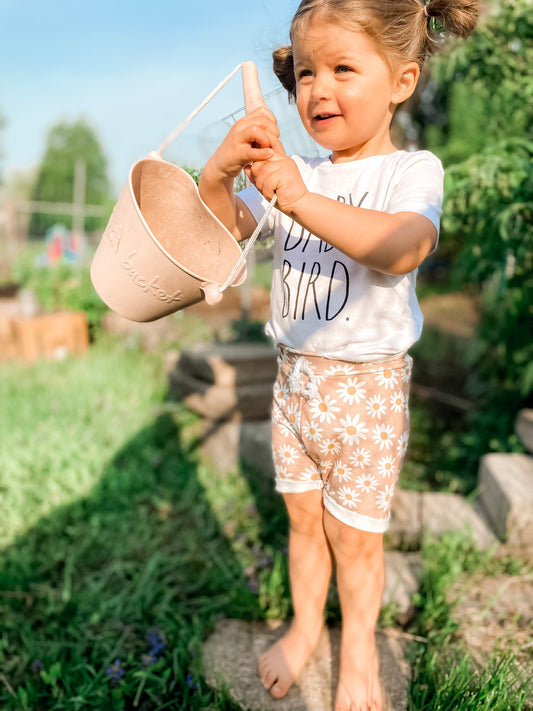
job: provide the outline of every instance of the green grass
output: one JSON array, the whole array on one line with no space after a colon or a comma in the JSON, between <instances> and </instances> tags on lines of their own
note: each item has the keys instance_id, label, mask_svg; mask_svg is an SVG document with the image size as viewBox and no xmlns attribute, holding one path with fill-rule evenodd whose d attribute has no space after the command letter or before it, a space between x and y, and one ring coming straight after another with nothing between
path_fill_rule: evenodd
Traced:
<instances>
[{"instance_id":1,"label":"green grass","mask_svg":"<svg viewBox=\"0 0 533 711\"><path fill-rule=\"evenodd\" d=\"M511 648L495 648L485 667L479 670L457 635L458 627L453 615L454 604L449 600L448 591L461 575L467 574L463 584L468 585L468 577L478 570L489 576L504 572L510 575L519 575L527 566L517 558L498 558L490 551L479 551L464 535L449 533L439 540L425 539L422 552L421 589L416 599L417 611L410 632L424 641L413 644L409 655L413 670L409 702L409 711L519 711L532 708L533 686L530 679L519 673L514 653Z\"/></svg>"},{"instance_id":2,"label":"green grass","mask_svg":"<svg viewBox=\"0 0 533 711\"><path fill-rule=\"evenodd\" d=\"M3 513L0 561L0 709L201 709L214 702L217 708L234 708L223 695L209 690L203 683L199 644L220 615L256 619L288 609L288 597L284 557L268 541L249 485L244 477L216 480L214 472L200 465L195 455L194 417L165 400L165 378L158 359L121 346L99 343L83 358L30 366L6 365L0 376L2 410L0 454ZM151 646L146 637L154 627L167 643L154 664L145 662ZM125 674L115 688L107 671L118 658ZM223 533L229 520L235 528L233 541ZM250 576L259 587L259 595L249 590ZM280 515L270 523L274 538Z\"/></svg>"},{"instance_id":3,"label":"green grass","mask_svg":"<svg viewBox=\"0 0 533 711\"><path fill-rule=\"evenodd\" d=\"M221 616L251 620L288 617L290 609L285 552L287 519L269 480L247 469L224 475L202 464L197 455L200 422L178 404L167 400L166 376L157 355L148 355L117 340L98 340L85 357L26 365L3 365L0 375L0 494L2 505L0 532L0 704L2 711L34 711L206 709L238 711L225 693L209 689L202 675L201 644ZM414 633L428 637L423 653L413 651L415 678L411 691L412 709L521 709L509 690L509 670L500 666L491 677L474 682L459 651L448 674L440 653L450 651L453 631L444 592L460 570L489 565L487 560L445 541L425 550L424 582ZM339 621L338 603L332 589L327 618ZM504 701L487 701L496 688Z\"/></svg>"}]
</instances>

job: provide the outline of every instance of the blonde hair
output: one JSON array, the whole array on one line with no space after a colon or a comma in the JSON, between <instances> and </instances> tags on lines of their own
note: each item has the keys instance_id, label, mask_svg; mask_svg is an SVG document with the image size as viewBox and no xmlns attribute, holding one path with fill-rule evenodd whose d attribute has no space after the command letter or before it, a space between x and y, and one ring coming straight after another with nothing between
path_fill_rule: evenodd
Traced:
<instances>
[{"instance_id":1,"label":"blonde hair","mask_svg":"<svg viewBox=\"0 0 533 711\"><path fill-rule=\"evenodd\" d=\"M426 4L421 0L302 0L291 22L290 37L318 15L325 21L363 32L373 40L390 68L414 61L422 68L427 57L437 46L441 30L464 38L468 37L476 25L479 13L477 0L431 0ZM291 45L277 48L273 53L273 64L274 72L291 98L296 98L296 83ZM439 32L434 28L440 24Z\"/></svg>"}]
</instances>

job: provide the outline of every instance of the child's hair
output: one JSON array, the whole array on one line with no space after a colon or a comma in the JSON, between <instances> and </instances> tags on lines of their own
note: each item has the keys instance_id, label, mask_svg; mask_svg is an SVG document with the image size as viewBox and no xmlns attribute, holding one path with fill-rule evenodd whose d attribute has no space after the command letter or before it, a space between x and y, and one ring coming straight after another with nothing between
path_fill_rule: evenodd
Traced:
<instances>
[{"instance_id":1,"label":"child's hair","mask_svg":"<svg viewBox=\"0 0 533 711\"><path fill-rule=\"evenodd\" d=\"M421 69L428 54L437 47L441 29L464 38L469 36L476 25L479 13L477 0L429 0L426 5L423 0L302 0L293 18L290 32L291 40L294 34L318 15L324 20L363 32L373 40L390 68L412 61L417 62ZM296 98L296 84L291 46L277 48L273 53L273 65L275 74L289 94L289 99ZM434 29L436 22L440 27L438 32Z\"/></svg>"}]
</instances>

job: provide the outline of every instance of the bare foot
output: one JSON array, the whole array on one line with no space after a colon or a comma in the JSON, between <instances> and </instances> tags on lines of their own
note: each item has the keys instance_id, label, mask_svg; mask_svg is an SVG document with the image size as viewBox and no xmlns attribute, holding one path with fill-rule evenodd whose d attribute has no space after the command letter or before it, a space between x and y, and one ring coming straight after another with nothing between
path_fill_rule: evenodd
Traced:
<instances>
[{"instance_id":1,"label":"bare foot","mask_svg":"<svg viewBox=\"0 0 533 711\"><path fill-rule=\"evenodd\" d=\"M335 711L382 711L382 697L379 679L379 660L373 634L366 644L362 645L360 641L356 644L343 643L341 647L340 671L335 706Z\"/></svg>"},{"instance_id":2,"label":"bare foot","mask_svg":"<svg viewBox=\"0 0 533 711\"><path fill-rule=\"evenodd\" d=\"M321 628L313 635L302 633L292 624L286 635L275 644L264 654L259 658L259 668L262 685L271 693L274 698L282 698L288 691L292 683L296 680L316 645L320 636Z\"/></svg>"}]
</instances>

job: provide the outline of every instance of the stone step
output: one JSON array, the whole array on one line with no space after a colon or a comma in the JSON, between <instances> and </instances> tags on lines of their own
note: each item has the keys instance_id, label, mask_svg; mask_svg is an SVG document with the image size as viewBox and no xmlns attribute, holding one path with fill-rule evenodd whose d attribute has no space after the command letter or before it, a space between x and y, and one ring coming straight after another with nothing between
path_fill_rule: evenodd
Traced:
<instances>
[{"instance_id":1,"label":"stone step","mask_svg":"<svg viewBox=\"0 0 533 711\"><path fill-rule=\"evenodd\" d=\"M259 382L238 385L234 387L222 387L194 377L176 368L169 375L169 389L172 396L177 399L181 400L192 410L205 417L215 420L245 420L264 419L269 416L272 402L272 382Z\"/></svg>"},{"instance_id":2,"label":"stone step","mask_svg":"<svg viewBox=\"0 0 533 711\"><path fill-rule=\"evenodd\" d=\"M497 540L483 510L478 502L470 503L459 494L432 492L418 492L398 489L393 498L390 527L385 537L388 547L409 551L415 551L420 549L424 532L438 537L448 531L461 531L472 534L478 548L489 548L495 544ZM271 430L270 421L244 422L239 437L240 456L244 462L272 476L273 470L271 451Z\"/></svg>"},{"instance_id":3,"label":"stone step","mask_svg":"<svg viewBox=\"0 0 533 711\"><path fill-rule=\"evenodd\" d=\"M419 591L420 581L421 557L419 553L404 553L397 551L386 551L384 556L385 560L385 584L382 602L383 606L390 605L393 618L399 624L405 627L412 618L415 610L413 599L414 595Z\"/></svg>"},{"instance_id":4,"label":"stone step","mask_svg":"<svg viewBox=\"0 0 533 711\"><path fill-rule=\"evenodd\" d=\"M278 350L269 344L257 343L228 343L224 344L213 344L183 351L176 366L180 371L191 376L196 379L225 388L229 388L241 385L263 382L269 383L272 388L277 372L277 360Z\"/></svg>"},{"instance_id":5,"label":"stone step","mask_svg":"<svg viewBox=\"0 0 533 711\"><path fill-rule=\"evenodd\" d=\"M457 494L437 492L423 492L422 497L422 526L424 533L440 538L444 532L459 531L471 536L479 549L488 549L498 542L483 512L480 508L478 502L471 503L461 495Z\"/></svg>"},{"instance_id":6,"label":"stone step","mask_svg":"<svg viewBox=\"0 0 533 711\"><path fill-rule=\"evenodd\" d=\"M332 627L324 630L316 649L304 668L299 678L283 699L274 699L261 685L258 670L258 658L286 632L286 626L282 625L274 629L263 623L238 620L222 620L217 624L213 633L204 644L202 655L206 680L214 688L226 687L231 697L244 708L256 711L332 711L337 680L340 642L340 628ZM380 679L384 698L383 711L405 711L408 707L408 687L410 676L410 667L404 656L404 644L408 638L396 629L380 629L375 633L380 660Z\"/></svg>"},{"instance_id":7,"label":"stone step","mask_svg":"<svg viewBox=\"0 0 533 711\"><path fill-rule=\"evenodd\" d=\"M273 477L274 471L272 454L271 419L266 420L259 420L255 422L243 422L240 434L240 456L245 464Z\"/></svg>"},{"instance_id":8,"label":"stone step","mask_svg":"<svg viewBox=\"0 0 533 711\"><path fill-rule=\"evenodd\" d=\"M529 547L533 538L533 457L521 454L509 454L491 453L481 457L479 472L479 486L481 503L498 537L513 546Z\"/></svg>"},{"instance_id":9,"label":"stone step","mask_svg":"<svg viewBox=\"0 0 533 711\"><path fill-rule=\"evenodd\" d=\"M385 537L388 546L405 550L418 550L421 546L423 536L427 534L439 538L443 533L458 531L472 536L478 548L485 549L492 547L497 540L484 513L477 503L472 504L459 494L440 492L420 492L398 489L393 496L390 527Z\"/></svg>"},{"instance_id":10,"label":"stone step","mask_svg":"<svg viewBox=\"0 0 533 711\"><path fill-rule=\"evenodd\" d=\"M523 409L518 414L515 426L515 430L517 435L526 449L531 453L533 453L533 409Z\"/></svg>"}]
</instances>

